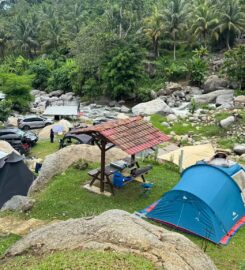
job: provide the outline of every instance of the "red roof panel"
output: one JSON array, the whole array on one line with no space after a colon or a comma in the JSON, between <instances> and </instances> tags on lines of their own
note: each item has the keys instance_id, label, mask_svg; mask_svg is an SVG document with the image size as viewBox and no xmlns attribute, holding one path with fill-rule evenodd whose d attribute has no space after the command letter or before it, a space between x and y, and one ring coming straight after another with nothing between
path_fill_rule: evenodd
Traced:
<instances>
[{"instance_id":1,"label":"red roof panel","mask_svg":"<svg viewBox=\"0 0 245 270\"><path fill-rule=\"evenodd\" d=\"M147 122L142 119L143 118L139 116L127 119L119 120L115 120L104 123L94 126L77 130L72 132L76 134L87 133L99 133L104 137L110 142L114 144L129 154L132 155L157 145L163 142L170 140L168 136L162 133L157 129Z\"/></svg>"}]
</instances>

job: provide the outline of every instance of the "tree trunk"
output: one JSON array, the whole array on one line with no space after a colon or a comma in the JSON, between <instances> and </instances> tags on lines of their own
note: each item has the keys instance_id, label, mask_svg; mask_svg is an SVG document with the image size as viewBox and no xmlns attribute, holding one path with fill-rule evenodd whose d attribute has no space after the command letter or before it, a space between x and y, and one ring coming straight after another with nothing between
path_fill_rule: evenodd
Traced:
<instances>
[{"instance_id":1,"label":"tree trunk","mask_svg":"<svg viewBox=\"0 0 245 270\"><path fill-rule=\"evenodd\" d=\"M121 40L122 36L122 7L120 7L120 17L119 30L119 37Z\"/></svg>"},{"instance_id":2,"label":"tree trunk","mask_svg":"<svg viewBox=\"0 0 245 270\"><path fill-rule=\"evenodd\" d=\"M174 39L174 62L176 59L176 43Z\"/></svg>"},{"instance_id":3,"label":"tree trunk","mask_svg":"<svg viewBox=\"0 0 245 270\"><path fill-rule=\"evenodd\" d=\"M159 57L158 42L158 37L156 40L153 36L152 40L153 50L155 60L157 57Z\"/></svg>"},{"instance_id":4,"label":"tree trunk","mask_svg":"<svg viewBox=\"0 0 245 270\"><path fill-rule=\"evenodd\" d=\"M226 45L228 50L232 49L230 47L230 33L228 30L226 37Z\"/></svg>"}]
</instances>

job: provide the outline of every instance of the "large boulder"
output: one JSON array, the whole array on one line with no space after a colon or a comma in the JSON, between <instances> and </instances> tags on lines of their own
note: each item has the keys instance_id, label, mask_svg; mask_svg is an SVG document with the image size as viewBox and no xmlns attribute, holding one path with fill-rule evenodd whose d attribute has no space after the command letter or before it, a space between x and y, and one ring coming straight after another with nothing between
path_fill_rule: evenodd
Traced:
<instances>
[{"instance_id":1,"label":"large boulder","mask_svg":"<svg viewBox=\"0 0 245 270\"><path fill-rule=\"evenodd\" d=\"M234 116L230 116L220 121L220 126L224 128L228 127L234 123L236 119L235 118Z\"/></svg>"},{"instance_id":2,"label":"large boulder","mask_svg":"<svg viewBox=\"0 0 245 270\"><path fill-rule=\"evenodd\" d=\"M245 154L245 144L236 144L233 149L233 150L236 154L241 155Z\"/></svg>"},{"instance_id":3,"label":"large boulder","mask_svg":"<svg viewBox=\"0 0 245 270\"><path fill-rule=\"evenodd\" d=\"M233 96L234 94L234 90L228 89L222 89L224 90L219 90L205 94L201 95L194 96L194 98L197 103L206 104L211 103L215 103L218 96L231 95Z\"/></svg>"},{"instance_id":4,"label":"large boulder","mask_svg":"<svg viewBox=\"0 0 245 270\"><path fill-rule=\"evenodd\" d=\"M69 129L73 127L71 123L68 120L62 119L60 121L55 124L51 125L49 125L40 130L39 135L38 133L39 139L49 139L50 137L50 131L54 126L58 125L64 127L63 132L66 133L70 130Z\"/></svg>"},{"instance_id":5,"label":"large boulder","mask_svg":"<svg viewBox=\"0 0 245 270\"><path fill-rule=\"evenodd\" d=\"M245 95L241 95L234 98L234 103L237 108L244 108L245 106Z\"/></svg>"},{"instance_id":6,"label":"large boulder","mask_svg":"<svg viewBox=\"0 0 245 270\"><path fill-rule=\"evenodd\" d=\"M204 93L209 93L213 91L226 88L228 85L228 83L226 79L220 78L216 75L212 75L208 77L204 83L203 89L204 87Z\"/></svg>"},{"instance_id":7,"label":"large boulder","mask_svg":"<svg viewBox=\"0 0 245 270\"><path fill-rule=\"evenodd\" d=\"M54 224L48 225L29 234L17 242L7 251L6 256L16 256L24 253L47 254L54 251L79 249L84 250L88 249L131 253L137 255L141 255L155 263L159 268L167 270L189 270L193 269L198 270L215 270L216 268L214 264L206 254L198 247L183 235L169 231L163 228L149 223L122 210L111 210L89 219L84 218L76 219L72 219Z\"/></svg>"},{"instance_id":8,"label":"large boulder","mask_svg":"<svg viewBox=\"0 0 245 270\"><path fill-rule=\"evenodd\" d=\"M11 199L4 203L4 204L1 209L1 211L18 211L25 212L31 209L33 206L35 202L35 200L28 197L19 195L16 195L11 198Z\"/></svg>"},{"instance_id":9,"label":"large boulder","mask_svg":"<svg viewBox=\"0 0 245 270\"><path fill-rule=\"evenodd\" d=\"M18 125L18 118L13 116L9 116L11 117L8 117L7 121L7 125L10 126L17 127Z\"/></svg>"},{"instance_id":10,"label":"large boulder","mask_svg":"<svg viewBox=\"0 0 245 270\"><path fill-rule=\"evenodd\" d=\"M0 151L4 152L8 154L12 154L10 153L14 152L18 154L20 153L16 151L8 142L1 140L0 141Z\"/></svg>"},{"instance_id":11,"label":"large boulder","mask_svg":"<svg viewBox=\"0 0 245 270\"><path fill-rule=\"evenodd\" d=\"M63 93L63 91L61 90L55 90L57 91L53 91L49 93L49 97L60 97Z\"/></svg>"},{"instance_id":12,"label":"large boulder","mask_svg":"<svg viewBox=\"0 0 245 270\"><path fill-rule=\"evenodd\" d=\"M224 108L232 108L234 106L233 101L234 97L233 93L228 93L230 94L219 95L216 99L216 105L218 106L222 106Z\"/></svg>"},{"instance_id":13,"label":"large boulder","mask_svg":"<svg viewBox=\"0 0 245 270\"><path fill-rule=\"evenodd\" d=\"M168 83L167 83L165 87L162 89L158 91L157 95L159 96L166 95L170 95L176 91L178 91L182 90L182 86L179 84L174 82L170 82Z\"/></svg>"},{"instance_id":14,"label":"large boulder","mask_svg":"<svg viewBox=\"0 0 245 270\"><path fill-rule=\"evenodd\" d=\"M29 191L29 195L34 192L41 190L52 178L52 177L65 171L70 166L74 163L80 160L91 162L95 162L99 163L101 160L101 152L98 146L86 145L85 143L80 145L72 145L64 148L52 154L47 156L44 161L41 169L39 175L33 183ZM106 163L117 160L122 159L128 156L126 153L121 150L116 148L113 148L106 152Z\"/></svg>"},{"instance_id":15,"label":"large boulder","mask_svg":"<svg viewBox=\"0 0 245 270\"><path fill-rule=\"evenodd\" d=\"M162 99L158 98L157 99L147 102L138 104L132 108L132 111L134 115L150 115L157 114L166 115L172 113L172 110Z\"/></svg>"}]
</instances>

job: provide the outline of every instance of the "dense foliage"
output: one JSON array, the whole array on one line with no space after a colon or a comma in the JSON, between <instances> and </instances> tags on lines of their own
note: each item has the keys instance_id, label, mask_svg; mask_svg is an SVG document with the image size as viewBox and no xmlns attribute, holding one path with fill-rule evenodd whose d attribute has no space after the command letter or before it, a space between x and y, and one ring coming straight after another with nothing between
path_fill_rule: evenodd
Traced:
<instances>
[{"instance_id":1,"label":"dense foliage","mask_svg":"<svg viewBox=\"0 0 245 270\"><path fill-rule=\"evenodd\" d=\"M9 74L0 74L0 87L2 91L6 94L6 100L11 102L13 110L17 110L23 112L28 111L29 107L29 104L32 99L32 97L30 93L31 87L32 77L27 75L18 75L11 73L7 73Z\"/></svg>"},{"instance_id":2,"label":"dense foliage","mask_svg":"<svg viewBox=\"0 0 245 270\"><path fill-rule=\"evenodd\" d=\"M165 80L176 80L189 78L193 84L200 85L204 79L206 65L201 57L193 55L192 51L197 48L204 48L210 52L234 48L244 35L245 23L245 3L241 0L168 0L107 0L103 1L95 0L64 0L60 1L38 0L5 0L0 2L0 73L13 73L17 75L32 75L32 87L48 91L59 89L66 91L73 91L82 96L93 98L104 94L115 99L126 98L135 98L146 99L149 95L149 86L154 86L156 91ZM226 68L228 77L236 81L243 87L243 83L237 74L231 76L231 71ZM228 58L236 58L233 53ZM182 60L191 59L190 63Z\"/></svg>"}]
</instances>

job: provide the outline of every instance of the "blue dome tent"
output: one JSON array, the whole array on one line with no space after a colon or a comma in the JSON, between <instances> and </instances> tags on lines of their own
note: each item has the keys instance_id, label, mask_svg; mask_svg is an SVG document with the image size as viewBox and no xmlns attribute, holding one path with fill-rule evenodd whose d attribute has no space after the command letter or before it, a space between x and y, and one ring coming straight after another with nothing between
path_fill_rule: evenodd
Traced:
<instances>
[{"instance_id":1,"label":"blue dome tent","mask_svg":"<svg viewBox=\"0 0 245 270\"><path fill-rule=\"evenodd\" d=\"M166 193L156 202L140 212L141 215L153 220L202 237L216 243L227 244L230 238L241 226L245 224L245 211L244 198L238 182L232 177L240 172L243 174L244 170L240 165L236 164L228 168L217 166L213 166L203 163L199 163L188 168L182 173L180 182L170 191Z\"/></svg>"}]
</instances>

